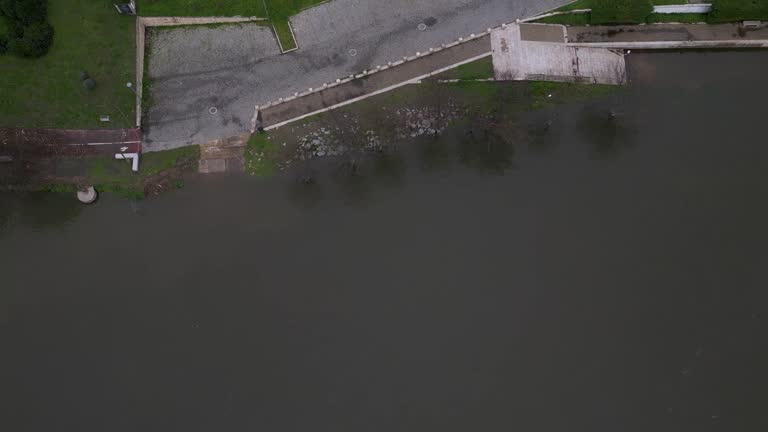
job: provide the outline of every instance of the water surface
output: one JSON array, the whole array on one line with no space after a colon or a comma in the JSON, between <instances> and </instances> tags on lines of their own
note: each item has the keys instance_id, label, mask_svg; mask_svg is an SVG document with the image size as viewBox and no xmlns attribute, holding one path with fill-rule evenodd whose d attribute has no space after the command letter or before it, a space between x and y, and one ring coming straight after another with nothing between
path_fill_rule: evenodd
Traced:
<instances>
[{"instance_id":1,"label":"water surface","mask_svg":"<svg viewBox=\"0 0 768 432\"><path fill-rule=\"evenodd\" d=\"M528 115L520 124L534 131L532 140L513 145L506 173L449 161L426 170L417 150L404 150L405 169L367 174L352 186L323 179L309 192L289 178L263 180L234 177L191 178L184 189L138 203L105 196L93 207L70 206L57 197L1 197L6 227L0 236L0 430L159 431L348 431L553 431L766 431L768 340L768 227L768 151L764 136L767 57L764 52L632 54L634 88L612 98ZM458 130L441 141L449 148L465 138Z\"/></svg>"}]
</instances>

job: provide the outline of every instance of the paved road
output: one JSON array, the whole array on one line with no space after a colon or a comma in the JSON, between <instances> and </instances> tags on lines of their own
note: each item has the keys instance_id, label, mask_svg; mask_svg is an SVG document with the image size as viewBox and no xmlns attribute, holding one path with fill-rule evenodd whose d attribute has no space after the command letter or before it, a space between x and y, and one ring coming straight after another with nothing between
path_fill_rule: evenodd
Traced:
<instances>
[{"instance_id":1,"label":"paved road","mask_svg":"<svg viewBox=\"0 0 768 432\"><path fill-rule=\"evenodd\" d=\"M184 61L176 71L166 65L156 69L150 61L153 104L146 122L145 150L152 151L205 142L209 140L238 134L247 130L256 105L340 78L456 39L519 18L531 16L568 2L564 0L390 0L334 0L326 4L308 10L292 18L300 50L284 55L276 53L276 43L269 31L252 31L249 37L261 38L259 42L245 41L258 49L251 55L243 55L242 50L214 49L196 51L190 50L179 54L190 57L204 55L203 61ZM232 38L212 42L225 47L232 43ZM424 31L418 30L418 24L424 22L430 26ZM211 106L218 107L215 115L208 113ZM352 49L356 50L355 57L349 54ZM190 70L189 63L199 66Z\"/></svg>"}]
</instances>

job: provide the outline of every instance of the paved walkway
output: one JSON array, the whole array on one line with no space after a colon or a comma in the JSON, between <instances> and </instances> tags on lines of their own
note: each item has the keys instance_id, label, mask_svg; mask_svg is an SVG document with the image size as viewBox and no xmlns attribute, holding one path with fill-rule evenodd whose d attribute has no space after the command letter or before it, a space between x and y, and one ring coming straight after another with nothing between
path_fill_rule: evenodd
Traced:
<instances>
[{"instance_id":1,"label":"paved walkway","mask_svg":"<svg viewBox=\"0 0 768 432\"><path fill-rule=\"evenodd\" d=\"M145 126L145 151L151 151L201 143L242 133L249 129L255 106L342 78L429 49L516 19L535 15L568 2L563 0L335 0L303 12L292 19L300 50L285 55L254 53L253 58L222 59L211 62L209 69L191 72L152 74L152 99L158 102L150 110ZM210 106L218 107L214 116L209 111ZM421 22L428 26L423 32L418 27ZM230 65L219 68L219 63Z\"/></svg>"}]
</instances>

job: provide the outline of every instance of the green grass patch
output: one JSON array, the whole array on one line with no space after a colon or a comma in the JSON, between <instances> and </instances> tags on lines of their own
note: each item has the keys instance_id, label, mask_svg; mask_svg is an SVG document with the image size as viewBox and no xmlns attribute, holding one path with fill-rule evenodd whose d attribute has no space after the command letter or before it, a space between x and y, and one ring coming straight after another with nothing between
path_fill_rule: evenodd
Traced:
<instances>
[{"instance_id":1,"label":"green grass patch","mask_svg":"<svg viewBox=\"0 0 768 432\"><path fill-rule=\"evenodd\" d=\"M48 0L48 19L55 31L53 45L45 56L35 59L20 58L9 54L0 55L0 127L99 128L111 128L132 127L135 123L135 95L126 88L126 83L135 80L135 18L117 14L111 0ZM83 69L98 83L94 90L89 91L84 88L78 76ZM98 122L101 114L110 116L112 120L109 124Z\"/></svg>"},{"instance_id":2,"label":"green grass patch","mask_svg":"<svg viewBox=\"0 0 768 432\"><path fill-rule=\"evenodd\" d=\"M653 11L653 6L649 0L592 0L591 24L636 24L645 22L646 18Z\"/></svg>"},{"instance_id":3,"label":"green grass patch","mask_svg":"<svg viewBox=\"0 0 768 432\"><path fill-rule=\"evenodd\" d=\"M290 17L307 8L323 2L325 0L265 0L267 5L269 18L276 21L281 20L286 20Z\"/></svg>"},{"instance_id":4,"label":"green grass patch","mask_svg":"<svg viewBox=\"0 0 768 432\"><path fill-rule=\"evenodd\" d=\"M269 18L274 26L276 34L284 51L288 51L297 47L297 43L294 38L289 28L289 18L302 10L323 2L323 0L265 0L267 7L267 14Z\"/></svg>"},{"instance_id":5,"label":"green grass patch","mask_svg":"<svg viewBox=\"0 0 768 432\"><path fill-rule=\"evenodd\" d=\"M768 21L768 0L713 0L713 10L709 15L709 21L714 23L721 22L730 22L748 20L755 20Z\"/></svg>"},{"instance_id":6,"label":"green grass patch","mask_svg":"<svg viewBox=\"0 0 768 432\"><path fill-rule=\"evenodd\" d=\"M279 150L278 145L271 141L266 133L256 133L251 136L247 144L245 152L245 170L250 175L263 177L272 175L276 172L279 155Z\"/></svg>"},{"instance_id":7,"label":"green grass patch","mask_svg":"<svg viewBox=\"0 0 768 432\"><path fill-rule=\"evenodd\" d=\"M141 16L174 16L197 17L231 16L256 17L266 17L266 13L264 9L264 2L260 0L137 0L137 13Z\"/></svg>"},{"instance_id":8,"label":"green grass patch","mask_svg":"<svg viewBox=\"0 0 768 432\"><path fill-rule=\"evenodd\" d=\"M297 44L290 30L289 26L289 22L286 20L280 20L278 21L273 21L273 24L276 35L280 42L283 51L291 50L297 48Z\"/></svg>"},{"instance_id":9,"label":"green grass patch","mask_svg":"<svg viewBox=\"0 0 768 432\"><path fill-rule=\"evenodd\" d=\"M102 157L92 158L88 163L87 178L88 182L94 185L99 192L107 192L116 194L127 198L140 199L144 197L146 183L148 179L171 170L185 171L199 159L199 146L189 146L171 150L142 154L139 173L132 172L129 161L118 160L108 157ZM174 179L174 185L180 180Z\"/></svg>"},{"instance_id":10,"label":"green grass patch","mask_svg":"<svg viewBox=\"0 0 768 432\"><path fill-rule=\"evenodd\" d=\"M492 58L489 56L451 69L436 76L437 79L443 79L448 80L452 79L465 80L476 80L494 78L494 71Z\"/></svg>"},{"instance_id":11,"label":"green grass patch","mask_svg":"<svg viewBox=\"0 0 768 432\"><path fill-rule=\"evenodd\" d=\"M539 109L566 103L581 101L603 96L608 95L620 90L620 86L593 84L563 83L556 82L533 81L527 83L530 100L530 104L533 109Z\"/></svg>"},{"instance_id":12,"label":"green grass patch","mask_svg":"<svg viewBox=\"0 0 768 432\"><path fill-rule=\"evenodd\" d=\"M653 13L648 16L647 21L649 23L698 23L707 22L708 18L708 14L691 13L675 14L659 14Z\"/></svg>"},{"instance_id":13,"label":"green grass patch","mask_svg":"<svg viewBox=\"0 0 768 432\"><path fill-rule=\"evenodd\" d=\"M4 17L0 16L0 38L9 34L9 25L7 19Z\"/></svg>"},{"instance_id":14,"label":"green grass patch","mask_svg":"<svg viewBox=\"0 0 768 432\"><path fill-rule=\"evenodd\" d=\"M582 9L591 9L591 0L578 0L568 4L556 9L556 11L568 11Z\"/></svg>"}]
</instances>

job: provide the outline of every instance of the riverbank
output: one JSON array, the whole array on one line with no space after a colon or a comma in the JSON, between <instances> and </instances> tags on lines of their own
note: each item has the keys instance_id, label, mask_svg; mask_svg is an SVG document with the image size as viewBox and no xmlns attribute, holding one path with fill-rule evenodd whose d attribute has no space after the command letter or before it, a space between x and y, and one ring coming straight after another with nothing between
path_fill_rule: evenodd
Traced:
<instances>
[{"instance_id":1,"label":"riverbank","mask_svg":"<svg viewBox=\"0 0 768 432\"><path fill-rule=\"evenodd\" d=\"M24 192L68 192L72 193L85 186L94 186L99 193L111 193L125 198L139 199L160 194L171 189L183 187L185 174L196 171L200 153L198 145L141 155L141 169L137 172L132 172L130 160L116 160L112 154L70 154L25 155L11 162L0 163L1 190Z\"/></svg>"},{"instance_id":2,"label":"riverbank","mask_svg":"<svg viewBox=\"0 0 768 432\"><path fill-rule=\"evenodd\" d=\"M320 113L262 134L256 133L245 152L246 173L259 176L271 175L277 172L288 172L304 181L311 181L313 164L323 160L329 160L346 169L365 160L388 159L425 139L434 140L450 129L455 136L458 129L472 136L490 137L501 148L526 141L531 135L542 131L537 126L531 130L521 126L519 120L522 115L555 106L599 98L624 90L618 86L539 82L501 82L477 80L479 71L491 72L487 67L487 62L480 60L478 65L467 68L473 71L472 79L447 82L437 77L418 84L407 85L389 93L377 95L344 107ZM450 158L461 158L456 148L432 149Z\"/></svg>"}]
</instances>

